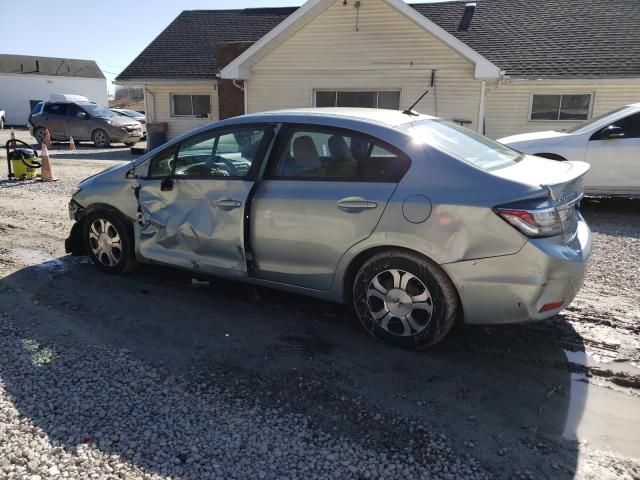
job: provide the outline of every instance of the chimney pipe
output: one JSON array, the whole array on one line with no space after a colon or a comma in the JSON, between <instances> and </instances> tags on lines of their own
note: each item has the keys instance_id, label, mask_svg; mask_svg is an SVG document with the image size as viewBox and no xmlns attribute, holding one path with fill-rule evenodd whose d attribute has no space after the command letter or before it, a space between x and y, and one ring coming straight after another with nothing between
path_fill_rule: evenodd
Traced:
<instances>
[{"instance_id":1,"label":"chimney pipe","mask_svg":"<svg viewBox=\"0 0 640 480\"><path fill-rule=\"evenodd\" d=\"M465 5L465 9L462 17L458 27L458 31L467 31L470 25L476 8L476 2L472 3L468 3Z\"/></svg>"}]
</instances>

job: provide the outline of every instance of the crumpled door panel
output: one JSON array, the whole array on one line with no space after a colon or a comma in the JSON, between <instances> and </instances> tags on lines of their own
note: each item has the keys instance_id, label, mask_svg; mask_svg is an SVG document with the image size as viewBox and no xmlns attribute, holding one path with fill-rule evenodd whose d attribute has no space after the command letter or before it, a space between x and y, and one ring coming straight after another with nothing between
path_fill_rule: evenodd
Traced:
<instances>
[{"instance_id":1,"label":"crumpled door panel","mask_svg":"<svg viewBox=\"0 0 640 480\"><path fill-rule=\"evenodd\" d=\"M194 180L177 180L171 191L161 191L159 185L145 185L140 188L139 195L140 214L139 218L140 228L139 249L142 255L146 258L189 268L208 270L236 270L241 273L246 271L243 243L244 202L250 189L250 182L215 180ZM218 207L216 202L222 198L231 196L241 202L241 207L231 210L225 210Z\"/></svg>"}]
</instances>

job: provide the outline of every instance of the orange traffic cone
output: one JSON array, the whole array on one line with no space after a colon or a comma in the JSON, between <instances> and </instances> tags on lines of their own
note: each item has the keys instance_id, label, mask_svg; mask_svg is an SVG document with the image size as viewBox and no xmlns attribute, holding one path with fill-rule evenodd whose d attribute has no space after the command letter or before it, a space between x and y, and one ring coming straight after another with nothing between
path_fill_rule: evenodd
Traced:
<instances>
[{"instance_id":1,"label":"orange traffic cone","mask_svg":"<svg viewBox=\"0 0 640 480\"><path fill-rule=\"evenodd\" d=\"M69 142L69 150L76 150L76 148L74 140L72 136L71 135Z\"/></svg>"},{"instance_id":2,"label":"orange traffic cone","mask_svg":"<svg viewBox=\"0 0 640 480\"><path fill-rule=\"evenodd\" d=\"M45 129L44 145L48 148L52 148L52 142L50 133L48 129L49 128Z\"/></svg>"},{"instance_id":3,"label":"orange traffic cone","mask_svg":"<svg viewBox=\"0 0 640 480\"><path fill-rule=\"evenodd\" d=\"M57 181L58 179L54 175L48 152L47 146L43 143L41 153L41 180L44 182Z\"/></svg>"},{"instance_id":4,"label":"orange traffic cone","mask_svg":"<svg viewBox=\"0 0 640 480\"><path fill-rule=\"evenodd\" d=\"M17 145L15 137L15 132L13 128L12 128L10 136L10 143L9 147L12 148L17 148Z\"/></svg>"}]
</instances>

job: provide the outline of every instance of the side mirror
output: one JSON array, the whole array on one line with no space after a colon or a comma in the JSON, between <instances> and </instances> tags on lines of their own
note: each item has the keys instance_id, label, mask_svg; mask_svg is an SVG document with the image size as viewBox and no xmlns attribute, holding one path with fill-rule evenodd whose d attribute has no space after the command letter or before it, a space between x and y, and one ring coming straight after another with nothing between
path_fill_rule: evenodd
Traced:
<instances>
[{"instance_id":1,"label":"side mirror","mask_svg":"<svg viewBox=\"0 0 640 480\"><path fill-rule=\"evenodd\" d=\"M135 167L134 167L127 171L125 177L128 179L133 179L137 178Z\"/></svg>"},{"instance_id":2,"label":"side mirror","mask_svg":"<svg viewBox=\"0 0 640 480\"><path fill-rule=\"evenodd\" d=\"M87 118L87 114L84 112L78 112L76 115L76 117L81 119L85 119Z\"/></svg>"},{"instance_id":3,"label":"side mirror","mask_svg":"<svg viewBox=\"0 0 640 480\"><path fill-rule=\"evenodd\" d=\"M610 139L623 138L625 135L624 130L620 127L615 125L611 125L607 127L602 131L602 139Z\"/></svg>"}]
</instances>

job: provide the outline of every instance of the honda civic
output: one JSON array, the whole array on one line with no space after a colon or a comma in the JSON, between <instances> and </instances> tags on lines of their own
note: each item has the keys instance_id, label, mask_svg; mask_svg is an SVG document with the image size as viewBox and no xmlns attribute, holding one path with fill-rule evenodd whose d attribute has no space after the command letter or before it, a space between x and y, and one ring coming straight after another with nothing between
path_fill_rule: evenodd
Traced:
<instances>
[{"instance_id":1,"label":"honda civic","mask_svg":"<svg viewBox=\"0 0 640 480\"><path fill-rule=\"evenodd\" d=\"M70 215L75 221L66 244L67 253L89 256L98 268L111 274L130 272L141 262L171 266L213 276L275 288L350 305L366 330L376 338L407 349L432 346L443 338L457 321L469 324L500 324L547 319L568 306L582 285L593 237L579 210L587 164L580 162L561 162L530 157L449 121L408 111L336 108L291 110L246 115L203 126L131 161L82 181L70 201Z\"/></svg>"}]
</instances>

